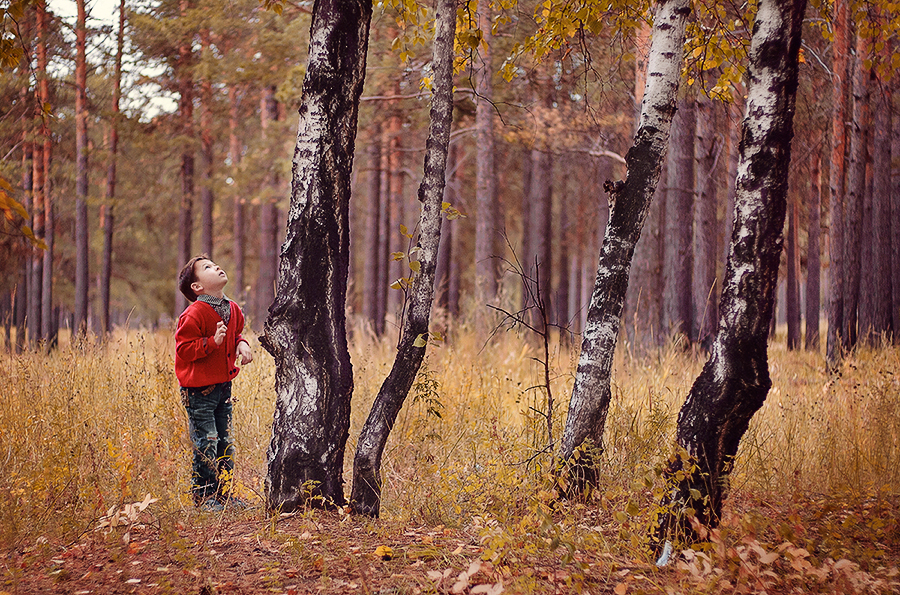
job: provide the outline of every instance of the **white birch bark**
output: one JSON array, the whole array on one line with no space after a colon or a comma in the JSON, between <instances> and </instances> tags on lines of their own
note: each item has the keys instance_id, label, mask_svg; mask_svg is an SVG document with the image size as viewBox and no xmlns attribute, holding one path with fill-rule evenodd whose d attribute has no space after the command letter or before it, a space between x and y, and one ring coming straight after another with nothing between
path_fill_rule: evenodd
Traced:
<instances>
[{"instance_id":1,"label":"white birch bark","mask_svg":"<svg viewBox=\"0 0 900 595\"><path fill-rule=\"evenodd\" d=\"M767 359L768 333L772 316L783 237L798 66L801 26L806 0L761 0L753 29L748 68L749 85L736 184L734 226L723 284L719 325L710 357L693 385L680 412L676 434L678 442L690 458L689 464L676 457L668 470L674 486L667 503L676 511L688 505L694 509L696 520L706 525L716 526L727 491L727 479L741 439L754 413L762 406L771 385ZM660 550L663 536L677 525L684 535L693 535L689 521L674 514L664 519L657 533Z\"/></svg>"},{"instance_id":2,"label":"white birch bark","mask_svg":"<svg viewBox=\"0 0 900 595\"><path fill-rule=\"evenodd\" d=\"M266 492L268 509L289 512L309 502L340 505L344 503L342 469L348 429L353 380L345 326L345 306L349 260L349 195L359 100L363 86L372 3L364 0L317 0L313 8L307 76L304 82L298 133L293 159L291 197L285 239L282 248L275 300L270 307L261 343L275 357L277 398L272 440L269 447Z\"/></svg>"},{"instance_id":3,"label":"white birch bark","mask_svg":"<svg viewBox=\"0 0 900 595\"><path fill-rule=\"evenodd\" d=\"M602 436L610 399L610 376L632 257L659 177L674 112L682 62L685 28L691 4L686 0L660 0L654 21L641 114L633 145L626 156L627 172L626 181L615 184L610 194L611 210L601 251L597 275L589 307L578 366L560 451L560 459L570 464L571 487L576 493L595 478L590 449L602 447ZM572 464L576 449L580 449L577 464Z\"/></svg>"},{"instance_id":4,"label":"white birch bark","mask_svg":"<svg viewBox=\"0 0 900 595\"><path fill-rule=\"evenodd\" d=\"M383 383L360 434L354 464L351 504L354 512L377 517L380 511L381 491L380 467L384 448L398 414L411 388L425 355L430 317L434 294L434 282L441 235L441 217L453 106L452 100L454 44L456 21L455 0L439 0L437 7L435 37L433 49L433 92L431 108L431 122L427 141L423 178L418 191L418 198L421 204L418 241L410 260L420 263L410 286L399 346L391 371Z\"/></svg>"}]
</instances>

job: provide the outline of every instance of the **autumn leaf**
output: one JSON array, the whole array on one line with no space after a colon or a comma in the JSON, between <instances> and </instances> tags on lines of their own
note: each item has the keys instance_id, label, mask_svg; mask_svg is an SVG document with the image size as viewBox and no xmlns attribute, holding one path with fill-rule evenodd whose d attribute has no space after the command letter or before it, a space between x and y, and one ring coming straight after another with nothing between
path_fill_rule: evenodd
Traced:
<instances>
[{"instance_id":1,"label":"autumn leaf","mask_svg":"<svg viewBox=\"0 0 900 595\"><path fill-rule=\"evenodd\" d=\"M393 557L393 551L391 547L382 545L377 547L375 551L375 555L383 560L391 560Z\"/></svg>"}]
</instances>

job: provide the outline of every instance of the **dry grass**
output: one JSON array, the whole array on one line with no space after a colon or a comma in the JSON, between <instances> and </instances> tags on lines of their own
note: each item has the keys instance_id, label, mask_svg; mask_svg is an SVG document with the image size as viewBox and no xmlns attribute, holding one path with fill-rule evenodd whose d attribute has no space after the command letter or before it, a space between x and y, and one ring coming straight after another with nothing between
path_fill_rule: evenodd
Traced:
<instances>
[{"instance_id":1,"label":"dry grass","mask_svg":"<svg viewBox=\"0 0 900 595\"><path fill-rule=\"evenodd\" d=\"M551 555L578 567L585 553L644 560L644 534L661 487L657 474L670 451L677 412L703 362L697 356L672 348L637 357L625 344L616 359L612 405L607 423L603 483L587 503L555 505L544 488L549 465L543 393L534 388L541 376L534 350L524 338L508 332L482 348L470 331L458 330L447 344L430 349L426 365L394 429L385 454L383 519L368 528L382 536L406 526L442 526L477 536L483 560L513 568L528 565L532 555ZM820 354L786 351L775 345L769 356L774 388L746 434L733 477L727 522L702 557L681 561L682 573L649 587L713 591L733 582L751 565L759 575L751 590L785 593L813 577L789 566L807 551L812 573L829 567L822 589L834 589L840 575L850 591L886 590L900 557L897 504L900 493L900 350L894 347L862 351L847 361L840 376L826 376ZM120 332L106 344L67 345L49 354L0 355L0 542L11 552L42 542L74 544L111 509L153 495L156 517L197 521L188 496L189 466L185 415L175 388L172 333ZM235 381L236 479L244 496L253 499L260 495L274 402L274 367L269 356L257 348L257 358ZM358 328L351 346L356 386L345 477L349 480L355 437L392 359L392 339L375 341ZM552 419L557 439L573 380L576 351L560 346L552 360L553 392L558 403ZM752 549L758 546L767 554L784 542L790 542L774 561ZM517 583L526 593L529 573L519 573ZM844 557L857 566L833 568ZM763 571L781 576L776 585Z\"/></svg>"}]
</instances>

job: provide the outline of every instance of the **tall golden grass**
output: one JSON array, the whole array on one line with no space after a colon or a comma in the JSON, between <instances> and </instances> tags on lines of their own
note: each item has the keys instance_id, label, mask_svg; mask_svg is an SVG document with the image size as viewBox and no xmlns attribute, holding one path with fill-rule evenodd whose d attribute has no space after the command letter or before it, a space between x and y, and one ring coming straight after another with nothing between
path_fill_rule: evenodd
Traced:
<instances>
[{"instance_id":1,"label":"tall golden grass","mask_svg":"<svg viewBox=\"0 0 900 595\"><path fill-rule=\"evenodd\" d=\"M107 343L67 343L50 353L0 354L0 542L13 545L45 536L64 542L91 528L110 507L152 495L165 512L189 511L189 442L173 369L173 338L171 332L118 331ZM480 527L497 538L485 542L501 555L505 536L526 522L542 524L540 504L554 447L546 434L545 401L536 349L522 336L505 332L482 346L473 333L460 328L442 345L430 347L424 368L398 420L385 452L383 517L413 522ZM900 351L896 347L862 350L847 360L839 375L826 375L821 353L787 352L776 342L769 351L773 389L745 435L732 478L732 496L760 494L776 499L798 493L823 496L851 492L875 496L900 494ZM595 494L596 508L608 516L630 503L631 532L595 534L595 545L614 551L636 546L659 478L655 474L671 452L678 409L703 364L703 358L674 346L638 356L623 343L616 358L612 402L606 429L602 484ZM257 345L256 358L235 380L236 481L244 497L260 497L274 404L274 364ZM351 435L347 448L345 477L349 481L356 435L393 358L393 338L377 340L357 327L351 349L355 378ZM578 348L557 346L551 359L554 441L559 437L573 380Z\"/></svg>"}]
</instances>

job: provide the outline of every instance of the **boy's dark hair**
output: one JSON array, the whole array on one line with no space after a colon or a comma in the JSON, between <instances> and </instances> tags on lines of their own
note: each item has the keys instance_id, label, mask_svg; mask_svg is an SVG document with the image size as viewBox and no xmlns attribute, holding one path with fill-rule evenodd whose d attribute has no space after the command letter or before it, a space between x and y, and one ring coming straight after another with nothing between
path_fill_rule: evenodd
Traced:
<instances>
[{"instance_id":1,"label":"boy's dark hair","mask_svg":"<svg viewBox=\"0 0 900 595\"><path fill-rule=\"evenodd\" d=\"M178 277L178 287L182 294L191 302L196 301L198 297L191 287L192 283L196 281L194 266L199 260L210 260L209 256L205 254L201 254L191 258L184 266L181 270Z\"/></svg>"}]
</instances>

